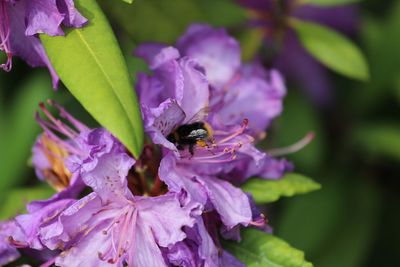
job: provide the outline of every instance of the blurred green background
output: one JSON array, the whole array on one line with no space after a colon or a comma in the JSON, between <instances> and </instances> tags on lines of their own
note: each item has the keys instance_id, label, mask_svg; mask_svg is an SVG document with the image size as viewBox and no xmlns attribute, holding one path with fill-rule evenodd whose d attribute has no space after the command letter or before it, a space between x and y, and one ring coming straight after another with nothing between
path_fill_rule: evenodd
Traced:
<instances>
[{"instance_id":1,"label":"blurred green background","mask_svg":"<svg viewBox=\"0 0 400 267\"><path fill-rule=\"evenodd\" d=\"M307 258L318 266L326 267L333 266L400 266L400 259L396 258L400 250L400 190L400 52L400 1L365 0L359 3L359 30L353 39L365 54L370 67L371 77L369 82L356 82L333 73L329 73L334 91L332 105L321 107L311 101L300 85L290 82L282 116L273 123L266 146L286 146L295 142L311 130L317 134L313 143L301 151L288 157L296 164L296 171L313 178L322 184L322 190L306 195L282 200L267 207L269 211L267 215L276 235L283 238L296 247L305 251ZM56 92L52 91L49 74L43 69L31 69L18 59L14 59L14 67L11 73L0 72L0 202L0 219L6 219L22 211L26 202L32 199L45 198L52 193L48 187L39 184L29 163L31 146L40 130L33 118L39 102L51 97L64 105L73 114L90 125L95 124L63 86ZM243 41L243 55L251 55L257 45L251 44L251 33L245 25L249 14L231 0L136 0L132 6L119 1L101 0L102 7L109 18L123 48L133 79L136 72L144 69L144 63L130 56L133 49L138 43L145 41L160 41L172 44L191 22L206 22L216 26L226 26L230 32Z\"/></svg>"}]
</instances>

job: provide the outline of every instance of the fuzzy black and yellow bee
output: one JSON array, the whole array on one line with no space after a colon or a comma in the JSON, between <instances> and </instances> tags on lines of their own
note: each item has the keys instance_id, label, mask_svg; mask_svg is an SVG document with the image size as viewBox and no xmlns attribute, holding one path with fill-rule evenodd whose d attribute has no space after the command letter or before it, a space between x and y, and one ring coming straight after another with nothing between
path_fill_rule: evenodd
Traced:
<instances>
[{"instance_id":1,"label":"fuzzy black and yellow bee","mask_svg":"<svg viewBox=\"0 0 400 267\"><path fill-rule=\"evenodd\" d=\"M167 140L176 145L178 150L184 150L187 146L191 155L195 154L194 153L194 148L196 145L202 147L209 147L208 143L214 144L213 132L211 126L206 122L204 120L207 115L206 109L203 109L191 119L187 122L174 128L171 133L167 136Z\"/></svg>"},{"instance_id":2,"label":"fuzzy black and yellow bee","mask_svg":"<svg viewBox=\"0 0 400 267\"><path fill-rule=\"evenodd\" d=\"M178 150L184 150L187 146L191 155L195 154L194 153L194 149L195 145L202 147L207 147L209 142L213 142L212 134L212 130L208 123L204 122L195 122L193 123L181 125L174 129L172 133L170 133L167 137L168 140L173 143L177 146Z\"/></svg>"}]
</instances>

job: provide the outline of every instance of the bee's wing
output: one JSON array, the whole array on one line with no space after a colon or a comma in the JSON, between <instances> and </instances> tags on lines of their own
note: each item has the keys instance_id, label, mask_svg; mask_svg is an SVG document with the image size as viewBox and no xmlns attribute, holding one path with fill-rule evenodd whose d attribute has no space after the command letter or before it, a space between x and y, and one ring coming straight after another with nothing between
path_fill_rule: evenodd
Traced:
<instances>
[{"instance_id":1,"label":"bee's wing","mask_svg":"<svg viewBox=\"0 0 400 267\"><path fill-rule=\"evenodd\" d=\"M208 116L209 111L209 107L207 106L198 111L194 116L184 123L188 124L192 124L190 123L205 121Z\"/></svg>"},{"instance_id":2,"label":"bee's wing","mask_svg":"<svg viewBox=\"0 0 400 267\"><path fill-rule=\"evenodd\" d=\"M181 124L185 118L186 116L185 112L182 109L176 102L177 101L174 101L169 104L169 106L160 116L156 118L153 125L160 130L163 135L166 136L172 132L174 128Z\"/></svg>"}]
</instances>

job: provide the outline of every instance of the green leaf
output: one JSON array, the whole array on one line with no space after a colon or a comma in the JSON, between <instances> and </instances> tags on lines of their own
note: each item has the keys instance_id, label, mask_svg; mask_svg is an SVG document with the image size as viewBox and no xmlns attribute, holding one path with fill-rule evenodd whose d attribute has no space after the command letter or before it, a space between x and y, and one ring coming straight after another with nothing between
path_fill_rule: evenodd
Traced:
<instances>
[{"instance_id":1,"label":"green leaf","mask_svg":"<svg viewBox=\"0 0 400 267\"><path fill-rule=\"evenodd\" d=\"M243 33L239 38L240 44L240 46L242 50L242 60L247 61L254 59L255 56L262 45L264 40L263 34L261 30L257 29L252 29L244 32Z\"/></svg>"},{"instance_id":2,"label":"green leaf","mask_svg":"<svg viewBox=\"0 0 400 267\"><path fill-rule=\"evenodd\" d=\"M31 188L21 188L15 189L8 193L5 200L2 204L2 208L0 210L0 220L6 220L26 211L26 204L34 200L46 199L50 197L50 196L54 194L54 190L49 187L50 186L45 185L41 185Z\"/></svg>"},{"instance_id":3,"label":"green leaf","mask_svg":"<svg viewBox=\"0 0 400 267\"><path fill-rule=\"evenodd\" d=\"M45 35L40 36L52 64L63 82L70 91L97 121L117 137L130 151L135 157L139 157L143 144L143 127L139 107L135 93L132 87L127 67L116 39L106 18L95 0L80 0L76 2L78 8L89 21L88 25L80 29L68 29L65 36L52 37Z\"/></svg>"},{"instance_id":4,"label":"green leaf","mask_svg":"<svg viewBox=\"0 0 400 267\"><path fill-rule=\"evenodd\" d=\"M243 190L252 194L257 204L261 204L273 202L277 200L283 196L290 197L298 194L302 194L317 190L321 188L320 184L316 183L311 179L302 175L294 173L289 173L285 175L285 176L278 180L268 180L257 178L251 179L245 183L242 187Z\"/></svg>"},{"instance_id":5,"label":"green leaf","mask_svg":"<svg viewBox=\"0 0 400 267\"><path fill-rule=\"evenodd\" d=\"M360 2L360 0L305 0L301 3L308 4L322 6L333 6L351 4Z\"/></svg>"},{"instance_id":6,"label":"green leaf","mask_svg":"<svg viewBox=\"0 0 400 267\"><path fill-rule=\"evenodd\" d=\"M365 125L358 126L354 131L353 136L353 141L362 151L367 153L373 156L382 156L394 159L395 160L400 161L400 124L394 122L390 122L386 123L379 122L374 124L372 123Z\"/></svg>"},{"instance_id":7,"label":"green leaf","mask_svg":"<svg viewBox=\"0 0 400 267\"><path fill-rule=\"evenodd\" d=\"M248 267L308 267L313 266L311 263L306 261L304 257L304 253L292 247L284 241L272 235L253 229L246 229L242 231L242 241L238 243L232 241L228 242L224 242L224 248L234 255Z\"/></svg>"},{"instance_id":8,"label":"green leaf","mask_svg":"<svg viewBox=\"0 0 400 267\"><path fill-rule=\"evenodd\" d=\"M301 42L308 52L314 56L318 60L327 67L337 72L349 77L364 81L369 80L369 70L365 59L362 53L359 49L353 42L343 35L319 24L294 19L292 24L299 37Z\"/></svg>"},{"instance_id":9,"label":"green leaf","mask_svg":"<svg viewBox=\"0 0 400 267\"><path fill-rule=\"evenodd\" d=\"M17 94L11 102L9 99L9 106L1 109L7 114L0 123L1 133L0 146L2 150L0 154L0 194L3 194L9 187L21 183L28 176L24 174L28 169L26 163L30 155L32 145L37 135L41 130L34 118L34 113L38 107L38 103L50 97L54 92L51 86L51 81L49 75L43 71L35 71L33 76L27 78L26 82L20 87L16 88Z\"/></svg>"},{"instance_id":10,"label":"green leaf","mask_svg":"<svg viewBox=\"0 0 400 267\"><path fill-rule=\"evenodd\" d=\"M130 4L133 3L133 0L122 0L122 1Z\"/></svg>"}]
</instances>

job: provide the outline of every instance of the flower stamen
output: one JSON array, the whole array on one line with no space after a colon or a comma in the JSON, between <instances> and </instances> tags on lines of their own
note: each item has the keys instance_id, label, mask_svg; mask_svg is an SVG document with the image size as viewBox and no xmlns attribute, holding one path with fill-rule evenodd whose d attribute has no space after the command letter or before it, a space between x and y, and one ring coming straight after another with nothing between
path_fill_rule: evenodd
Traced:
<instances>
[{"instance_id":1,"label":"flower stamen","mask_svg":"<svg viewBox=\"0 0 400 267\"><path fill-rule=\"evenodd\" d=\"M12 67L12 53L11 53L9 37L10 37L10 29L9 18L7 9L7 5L6 1L1 0L0 3L0 50L4 51L7 55L7 59L6 63L0 64L0 68L1 68L5 71L10 71Z\"/></svg>"},{"instance_id":2,"label":"flower stamen","mask_svg":"<svg viewBox=\"0 0 400 267\"><path fill-rule=\"evenodd\" d=\"M306 134L306 136L297 142L287 147L272 149L267 151L268 154L275 157L282 156L294 153L302 149L306 146L313 140L315 136L314 132L310 132Z\"/></svg>"}]
</instances>

